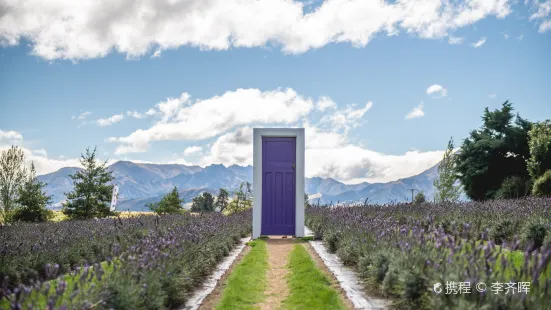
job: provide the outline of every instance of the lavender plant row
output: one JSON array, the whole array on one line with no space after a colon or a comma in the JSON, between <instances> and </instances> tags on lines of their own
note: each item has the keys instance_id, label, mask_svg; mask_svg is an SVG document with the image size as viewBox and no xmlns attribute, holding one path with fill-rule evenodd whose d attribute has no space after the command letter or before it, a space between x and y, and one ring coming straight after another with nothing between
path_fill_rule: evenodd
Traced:
<instances>
[{"instance_id":1,"label":"lavender plant row","mask_svg":"<svg viewBox=\"0 0 551 310\"><path fill-rule=\"evenodd\" d=\"M23 270L27 276L24 282L19 277L19 283L14 283L13 278L3 279L3 297L0 301L0 308L24 309L157 309L174 308L184 303L189 294L211 271L222 257L228 254L232 246L251 231L251 211L226 216L217 213L198 215L143 216L129 219L70 222L10 227L2 231L2 240L9 241L2 245L2 260L17 264L11 269L2 262L2 268L16 271ZM17 263L17 257L21 258L21 264ZM38 268L32 274L31 268ZM64 267L60 262L69 265Z\"/></svg>"},{"instance_id":2,"label":"lavender plant row","mask_svg":"<svg viewBox=\"0 0 551 310\"><path fill-rule=\"evenodd\" d=\"M344 263L354 267L371 292L389 298L398 309L551 309L551 217L551 199L532 199L491 201L483 203L398 204L381 206L371 205L344 207L308 207L306 214L307 225L314 231L316 238L323 239L330 252L336 252ZM486 284L477 288L477 282Z\"/></svg>"}]
</instances>

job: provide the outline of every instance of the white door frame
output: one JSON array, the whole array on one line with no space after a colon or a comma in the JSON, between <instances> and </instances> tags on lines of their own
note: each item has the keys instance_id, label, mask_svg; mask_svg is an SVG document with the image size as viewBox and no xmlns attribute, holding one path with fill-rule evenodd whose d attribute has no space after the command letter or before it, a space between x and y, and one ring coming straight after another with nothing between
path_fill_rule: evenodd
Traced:
<instances>
[{"instance_id":1,"label":"white door frame","mask_svg":"<svg viewBox=\"0 0 551 310\"><path fill-rule=\"evenodd\" d=\"M296 182L295 195L296 193L295 204L295 237L304 237L304 209L305 165L305 133L304 128L253 128L253 220L252 234L253 240L261 236L262 211L262 137L292 137L296 138L296 168L295 172Z\"/></svg>"}]
</instances>

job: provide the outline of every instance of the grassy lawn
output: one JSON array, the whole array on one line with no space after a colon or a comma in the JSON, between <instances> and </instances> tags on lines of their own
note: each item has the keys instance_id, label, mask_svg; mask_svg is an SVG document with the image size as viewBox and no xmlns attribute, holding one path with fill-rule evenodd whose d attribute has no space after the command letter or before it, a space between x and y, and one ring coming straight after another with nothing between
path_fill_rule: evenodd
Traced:
<instances>
[{"instance_id":1,"label":"grassy lawn","mask_svg":"<svg viewBox=\"0 0 551 310\"><path fill-rule=\"evenodd\" d=\"M290 294L283 304L285 309L346 309L339 295L331 286L330 280L316 266L310 255L301 244L296 244L290 255L288 266L290 271L288 282Z\"/></svg>"},{"instance_id":2,"label":"grassy lawn","mask_svg":"<svg viewBox=\"0 0 551 310\"><path fill-rule=\"evenodd\" d=\"M264 293L266 285L266 273L268 266L268 255L266 242L262 240L256 240L249 243L252 249L243 259L239 265L233 270L227 281L221 300L216 308L219 309L253 309L256 304L264 300Z\"/></svg>"}]
</instances>

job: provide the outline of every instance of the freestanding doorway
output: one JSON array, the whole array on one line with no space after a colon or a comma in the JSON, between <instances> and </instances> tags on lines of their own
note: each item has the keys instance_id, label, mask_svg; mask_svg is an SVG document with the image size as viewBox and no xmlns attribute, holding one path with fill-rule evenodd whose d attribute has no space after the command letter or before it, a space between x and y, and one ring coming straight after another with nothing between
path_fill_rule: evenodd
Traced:
<instances>
[{"instance_id":1,"label":"freestanding doorway","mask_svg":"<svg viewBox=\"0 0 551 310\"><path fill-rule=\"evenodd\" d=\"M293 235L299 237L304 237L304 128L253 128L254 149L253 166L253 192L254 196L253 207L253 238L257 238L261 235Z\"/></svg>"}]
</instances>

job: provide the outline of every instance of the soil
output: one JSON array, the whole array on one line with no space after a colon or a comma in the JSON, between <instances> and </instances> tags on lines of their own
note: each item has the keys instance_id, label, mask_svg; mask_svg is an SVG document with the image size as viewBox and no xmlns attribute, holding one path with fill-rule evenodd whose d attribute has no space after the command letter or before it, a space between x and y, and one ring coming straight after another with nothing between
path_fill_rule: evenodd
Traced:
<instances>
[{"instance_id":1,"label":"soil","mask_svg":"<svg viewBox=\"0 0 551 310\"><path fill-rule=\"evenodd\" d=\"M261 309L277 309L281 308L281 304L289 294L289 289L287 283L287 276L289 272L286 265L291 251L292 251L295 244L293 238L273 238L267 239L268 260L267 283L265 292L266 300L257 306Z\"/></svg>"}]
</instances>

